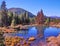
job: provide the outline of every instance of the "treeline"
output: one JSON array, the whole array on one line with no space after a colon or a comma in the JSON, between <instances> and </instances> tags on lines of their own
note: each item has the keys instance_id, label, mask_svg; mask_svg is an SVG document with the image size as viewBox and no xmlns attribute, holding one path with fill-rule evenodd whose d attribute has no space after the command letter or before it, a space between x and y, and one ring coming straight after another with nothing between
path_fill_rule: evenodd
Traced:
<instances>
[{"instance_id":1,"label":"treeline","mask_svg":"<svg viewBox=\"0 0 60 46\"><path fill-rule=\"evenodd\" d=\"M42 10L38 12L36 18L36 23L39 24L44 24L49 25L51 23L55 24L59 24L60 22L60 18L56 17L49 17L45 16L42 9L40 9Z\"/></svg>"},{"instance_id":2,"label":"treeline","mask_svg":"<svg viewBox=\"0 0 60 46\"><path fill-rule=\"evenodd\" d=\"M7 11L9 10L6 8L6 4L4 0L1 5L0 16L0 26L7 26L14 25L12 26L20 24L24 25L25 24L30 24L32 22L33 23L34 22L34 18L30 18L28 12L26 10L23 14L22 12L19 16L16 12Z\"/></svg>"}]
</instances>

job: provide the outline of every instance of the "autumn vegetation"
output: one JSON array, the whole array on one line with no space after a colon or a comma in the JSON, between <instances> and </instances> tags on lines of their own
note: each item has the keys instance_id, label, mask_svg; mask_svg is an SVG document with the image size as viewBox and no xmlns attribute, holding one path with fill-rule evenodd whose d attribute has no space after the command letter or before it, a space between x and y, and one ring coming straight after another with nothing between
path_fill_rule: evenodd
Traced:
<instances>
[{"instance_id":1,"label":"autumn vegetation","mask_svg":"<svg viewBox=\"0 0 60 46\"><path fill-rule=\"evenodd\" d=\"M0 27L9 26L14 26L19 24L26 25L31 24L29 23L34 22L34 18L30 18L27 11L23 13L22 12L19 16L16 12L12 12L10 11L6 8L6 4L4 0L1 5L0 16Z\"/></svg>"},{"instance_id":2,"label":"autumn vegetation","mask_svg":"<svg viewBox=\"0 0 60 46\"><path fill-rule=\"evenodd\" d=\"M25 12L18 15L16 12L12 12L7 9L6 7L6 3L7 2L3 1L0 8L0 43L2 42L4 44L0 44L0 45L1 46L30 46L31 45L31 41L37 40L33 37L30 37L27 42L24 38L19 37L15 36L17 37L3 37L3 33L9 33L17 31L19 31L14 29L27 29L24 27L34 26L38 25L41 26L39 25L53 26L60 27L60 18L53 18L45 16L42 9L40 9L42 10L37 13L37 16L31 17L29 17L29 15L27 11L25 11ZM46 40L47 43L46 44L42 43L39 43L38 46L44 46L45 45L46 46L46 45L49 46L60 46L60 36L56 36L58 37L51 37ZM29 26L26 26L27 25ZM1 32L2 32L2 33L1 34ZM42 45L42 44L43 44L43 45Z\"/></svg>"},{"instance_id":3,"label":"autumn vegetation","mask_svg":"<svg viewBox=\"0 0 60 46\"><path fill-rule=\"evenodd\" d=\"M24 25L37 24L41 24L50 25L48 24L52 23L56 24L60 22L60 19L58 18L53 18L45 16L42 9L40 9L42 10L37 13L37 16L31 17L29 17L29 15L27 11L24 12L18 15L17 12L13 12L9 11L6 7L6 4L4 0L1 5L1 6L0 10L1 8L0 13L0 27L4 27L5 25L5 27L12 26L20 25Z\"/></svg>"}]
</instances>

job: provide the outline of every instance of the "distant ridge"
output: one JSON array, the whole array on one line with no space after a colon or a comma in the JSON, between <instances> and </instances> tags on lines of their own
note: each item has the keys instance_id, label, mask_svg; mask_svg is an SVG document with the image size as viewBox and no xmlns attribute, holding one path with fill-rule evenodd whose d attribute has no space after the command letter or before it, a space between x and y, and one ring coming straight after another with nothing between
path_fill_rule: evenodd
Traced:
<instances>
[{"instance_id":1,"label":"distant ridge","mask_svg":"<svg viewBox=\"0 0 60 46\"><path fill-rule=\"evenodd\" d=\"M32 13L25 10L21 8L9 8L8 11L12 12L16 12L19 16L21 13L28 12L29 17L34 17L36 16L32 14Z\"/></svg>"}]
</instances>

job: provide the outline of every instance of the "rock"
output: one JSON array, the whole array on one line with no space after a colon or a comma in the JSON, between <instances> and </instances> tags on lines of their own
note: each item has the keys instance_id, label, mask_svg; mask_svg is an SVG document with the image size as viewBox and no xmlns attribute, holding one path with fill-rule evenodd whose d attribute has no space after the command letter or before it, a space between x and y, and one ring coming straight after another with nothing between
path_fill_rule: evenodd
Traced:
<instances>
[{"instance_id":1,"label":"rock","mask_svg":"<svg viewBox=\"0 0 60 46\"><path fill-rule=\"evenodd\" d=\"M46 45L49 46L58 46L58 44L50 42Z\"/></svg>"},{"instance_id":2,"label":"rock","mask_svg":"<svg viewBox=\"0 0 60 46\"><path fill-rule=\"evenodd\" d=\"M27 41L23 40L23 44L26 44L26 42Z\"/></svg>"},{"instance_id":3,"label":"rock","mask_svg":"<svg viewBox=\"0 0 60 46\"><path fill-rule=\"evenodd\" d=\"M20 42L19 44L18 42L16 46L21 46Z\"/></svg>"},{"instance_id":4,"label":"rock","mask_svg":"<svg viewBox=\"0 0 60 46\"><path fill-rule=\"evenodd\" d=\"M30 45L32 42L28 41L27 43Z\"/></svg>"},{"instance_id":5,"label":"rock","mask_svg":"<svg viewBox=\"0 0 60 46\"><path fill-rule=\"evenodd\" d=\"M23 44L23 46L30 46L30 45L26 43L27 44Z\"/></svg>"},{"instance_id":6,"label":"rock","mask_svg":"<svg viewBox=\"0 0 60 46\"><path fill-rule=\"evenodd\" d=\"M19 38L22 40L24 40L24 38L22 37Z\"/></svg>"},{"instance_id":7,"label":"rock","mask_svg":"<svg viewBox=\"0 0 60 46\"><path fill-rule=\"evenodd\" d=\"M52 36L48 38L47 41L52 41L57 40L56 37Z\"/></svg>"},{"instance_id":8,"label":"rock","mask_svg":"<svg viewBox=\"0 0 60 46\"><path fill-rule=\"evenodd\" d=\"M39 34L38 37L42 38L44 36L41 34Z\"/></svg>"},{"instance_id":9,"label":"rock","mask_svg":"<svg viewBox=\"0 0 60 46\"><path fill-rule=\"evenodd\" d=\"M58 44L60 44L60 33L57 37Z\"/></svg>"},{"instance_id":10,"label":"rock","mask_svg":"<svg viewBox=\"0 0 60 46\"><path fill-rule=\"evenodd\" d=\"M36 40L35 39L35 37L31 37L27 40L32 41Z\"/></svg>"}]
</instances>

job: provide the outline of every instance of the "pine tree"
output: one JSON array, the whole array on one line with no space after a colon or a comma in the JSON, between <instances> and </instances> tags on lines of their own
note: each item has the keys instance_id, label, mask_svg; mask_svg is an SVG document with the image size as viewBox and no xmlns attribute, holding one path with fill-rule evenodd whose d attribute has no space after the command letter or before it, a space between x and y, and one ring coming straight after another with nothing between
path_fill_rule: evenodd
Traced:
<instances>
[{"instance_id":1,"label":"pine tree","mask_svg":"<svg viewBox=\"0 0 60 46\"><path fill-rule=\"evenodd\" d=\"M3 20L2 22L3 17L1 11L0 13L0 25L2 28L3 24Z\"/></svg>"},{"instance_id":2,"label":"pine tree","mask_svg":"<svg viewBox=\"0 0 60 46\"><path fill-rule=\"evenodd\" d=\"M44 22L44 16L42 8L40 12L39 11L36 18L36 22L39 24L43 24Z\"/></svg>"},{"instance_id":3,"label":"pine tree","mask_svg":"<svg viewBox=\"0 0 60 46\"><path fill-rule=\"evenodd\" d=\"M4 16L2 18L3 26L7 26L8 24L8 20L7 22L8 19L7 10L5 1L3 1L1 5L2 16Z\"/></svg>"},{"instance_id":4,"label":"pine tree","mask_svg":"<svg viewBox=\"0 0 60 46\"><path fill-rule=\"evenodd\" d=\"M13 17L11 24L12 27L16 25L16 21Z\"/></svg>"},{"instance_id":5,"label":"pine tree","mask_svg":"<svg viewBox=\"0 0 60 46\"><path fill-rule=\"evenodd\" d=\"M1 5L1 10L4 12L8 11L7 10L6 6L6 2L4 0Z\"/></svg>"},{"instance_id":6,"label":"pine tree","mask_svg":"<svg viewBox=\"0 0 60 46\"><path fill-rule=\"evenodd\" d=\"M19 24L22 24L22 15L21 13L18 17L18 19L19 21L18 20Z\"/></svg>"},{"instance_id":7,"label":"pine tree","mask_svg":"<svg viewBox=\"0 0 60 46\"><path fill-rule=\"evenodd\" d=\"M8 22L10 26L13 18L13 13L8 11Z\"/></svg>"},{"instance_id":8,"label":"pine tree","mask_svg":"<svg viewBox=\"0 0 60 46\"><path fill-rule=\"evenodd\" d=\"M27 16L25 18L27 19L25 20L27 25L28 23L29 25L30 20L29 19L28 13L27 11L25 15Z\"/></svg>"}]
</instances>

